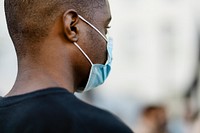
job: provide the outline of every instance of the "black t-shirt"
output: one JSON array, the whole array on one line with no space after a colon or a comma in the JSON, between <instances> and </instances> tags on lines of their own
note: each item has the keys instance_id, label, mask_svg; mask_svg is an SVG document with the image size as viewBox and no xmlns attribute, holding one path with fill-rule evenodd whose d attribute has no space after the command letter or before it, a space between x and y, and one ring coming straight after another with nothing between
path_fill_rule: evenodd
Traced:
<instances>
[{"instance_id":1,"label":"black t-shirt","mask_svg":"<svg viewBox=\"0 0 200 133\"><path fill-rule=\"evenodd\" d=\"M132 133L132 131L121 121L110 113L106 111L99 109L84 102L78 99L72 94L66 90L61 88L50 88L48 89L42 90L22 95L5 98L0 98L0 133Z\"/></svg>"}]
</instances>

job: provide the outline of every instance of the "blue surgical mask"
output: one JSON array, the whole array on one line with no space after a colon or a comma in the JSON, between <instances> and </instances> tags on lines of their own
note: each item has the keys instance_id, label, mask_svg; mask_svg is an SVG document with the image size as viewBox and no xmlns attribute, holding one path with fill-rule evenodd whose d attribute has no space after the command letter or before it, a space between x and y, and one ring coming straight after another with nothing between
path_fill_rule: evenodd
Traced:
<instances>
[{"instance_id":1,"label":"blue surgical mask","mask_svg":"<svg viewBox=\"0 0 200 133\"><path fill-rule=\"evenodd\" d=\"M94 29L104 38L107 43L107 51L108 55L107 59L106 64L93 64L93 62L91 60L78 44L75 41L74 44L82 53L87 59L90 63L91 64L91 68L88 80L86 85L84 89L78 89L77 91L79 92L88 91L95 88L104 83L104 82L107 78L111 70L112 58L112 51L113 47L112 40L109 36L108 38L103 35L98 29L86 20L81 16L79 14L79 18L89 25Z\"/></svg>"}]
</instances>

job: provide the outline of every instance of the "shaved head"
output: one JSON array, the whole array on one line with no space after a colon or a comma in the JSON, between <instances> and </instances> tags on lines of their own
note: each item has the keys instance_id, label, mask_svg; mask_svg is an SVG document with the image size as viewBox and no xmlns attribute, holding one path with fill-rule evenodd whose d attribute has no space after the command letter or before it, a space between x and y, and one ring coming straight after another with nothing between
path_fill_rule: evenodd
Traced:
<instances>
[{"instance_id":1,"label":"shaved head","mask_svg":"<svg viewBox=\"0 0 200 133\"><path fill-rule=\"evenodd\" d=\"M83 16L87 19L92 22L93 21L93 17L95 14L95 10L101 8L105 5L105 0L5 0L5 11L8 28L11 37L15 46L16 50L18 56L22 56L26 55L26 54L29 49L33 49L37 47L36 44L38 44L42 42L48 35L51 30L52 27L57 19L61 17L65 11L69 9L73 9L77 11L77 13Z\"/></svg>"}]
</instances>

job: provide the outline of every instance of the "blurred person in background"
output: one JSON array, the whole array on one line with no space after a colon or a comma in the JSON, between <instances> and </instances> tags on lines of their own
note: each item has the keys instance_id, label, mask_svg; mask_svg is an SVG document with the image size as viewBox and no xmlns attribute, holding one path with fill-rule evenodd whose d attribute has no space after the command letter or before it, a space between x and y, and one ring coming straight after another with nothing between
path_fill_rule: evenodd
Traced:
<instances>
[{"instance_id":1,"label":"blurred person in background","mask_svg":"<svg viewBox=\"0 0 200 133\"><path fill-rule=\"evenodd\" d=\"M108 112L85 103L76 98L73 93L78 92L88 91L102 84L106 79L111 69L112 55L112 40L106 37L107 31L111 17L109 4L107 0L54 0L44 0L40 1L32 0L5 0L5 13L9 32L15 47L18 59L18 73L16 81L11 91L4 97L0 98L0 133L133 133L120 119Z\"/></svg>"},{"instance_id":2,"label":"blurred person in background","mask_svg":"<svg viewBox=\"0 0 200 133\"><path fill-rule=\"evenodd\" d=\"M193 133L200 132L200 131L197 125L199 125L198 119L199 115L199 99L198 95L199 89L198 84L199 86L199 71L200 65L199 67L200 56L200 52L199 54L199 59L197 65L197 67L193 82L191 82L191 84L188 89L185 93L183 99L184 110L183 121L183 133Z\"/></svg>"},{"instance_id":3,"label":"blurred person in background","mask_svg":"<svg viewBox=\"0 0 200 133\"><path fill-rule=\"evenodd\" d=\"M144 108L142 112L141 117L138 123L134 129L135 132L138 133L168 133L167 128L167 120L165 108L161 106L155 106L151 105L153 106L148 106Z\"/></svg>"},{"instance_id":4,"label":"blurred person in background","mask_svg":"<svg viewBox=\"0 0 200 133\"><path fill-rule=\"evenodd\" d=\"M200 117L198 117L194 123L193 125L192 132L191 133L200 133ZM191 132L187 132L189 133Z\"/></svg>"}]
</instances>

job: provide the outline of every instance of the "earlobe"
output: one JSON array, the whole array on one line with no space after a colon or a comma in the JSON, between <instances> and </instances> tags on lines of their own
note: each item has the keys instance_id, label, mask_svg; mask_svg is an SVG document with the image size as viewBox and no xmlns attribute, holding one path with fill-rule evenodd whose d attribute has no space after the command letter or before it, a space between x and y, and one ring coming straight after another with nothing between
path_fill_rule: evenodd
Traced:
<instances>
[{"instance_id":1,"label":"earlobe","mask_svg":"<svg viewBox=\"0 0 200 133\"><path fill-rule=\"evenodd\" d=\"M66 11L63 15L63 23L64 33L68 40L72 42L77 42L78 40L78 34L79 32L77 24L78 24L79 19L78 15L76 11L71 9L71 10Z\"/></svg>"}]
</instances>

